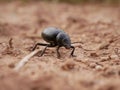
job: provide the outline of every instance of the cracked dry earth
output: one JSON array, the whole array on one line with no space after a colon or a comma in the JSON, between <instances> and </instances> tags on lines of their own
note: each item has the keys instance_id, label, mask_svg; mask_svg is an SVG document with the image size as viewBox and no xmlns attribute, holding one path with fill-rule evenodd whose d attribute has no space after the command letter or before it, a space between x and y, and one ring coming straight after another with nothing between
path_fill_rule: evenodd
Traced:
<instances>
[{"instance_id":1,"label":"cracked dry earth","mask_svg":"<svg viewBox=\"0 0 120 90\"><path fill-rule=\"evenodd\" d=\"M72 5L61 3L61 4L42 2L36 2L38 3L33 2L25 4L18 2L13 2L9 3L4 3L0 4L0 90L120 90L120 11L120 7L118 6L92 5L88 4L82 5ZM56 55L56 48L48 48L43 57L38 57L38 55L33 56L19 71L14 71L14 67L16 66L19 61L31 52L31 48L33 47L35 43L40 42L45 42L41 37L41 33L43 29L50 26L53 26L61 28L68 33L71 38L72 42L80 41L81 43L74 44L76 49L74 54L78 57L69 57L70 51L72 50L67 50L64 48L60 48L61 56L62 56L59 60ZM39 47L41 50L45 47Z\"/></svg>"}]
</instances>

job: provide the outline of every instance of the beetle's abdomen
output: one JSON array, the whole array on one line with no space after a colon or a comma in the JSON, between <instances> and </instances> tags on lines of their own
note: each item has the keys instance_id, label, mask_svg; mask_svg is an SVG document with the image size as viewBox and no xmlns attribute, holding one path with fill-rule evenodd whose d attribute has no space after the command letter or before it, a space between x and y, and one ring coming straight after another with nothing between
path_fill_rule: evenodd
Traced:
<instances>
[{"instance_id":1,"label":"beetle's abdomen","mask_svg":"<svg viewBox=\"0 0 120 90\"><path fill-rule=\"evenodd\" d=\"M49 27L49 28L44 29L42 33L42 36L45 41L51 43L56 43L56 37L58 34L59 33L64 31L61 30L53 27Z\"/></svg>"}]
</instances>

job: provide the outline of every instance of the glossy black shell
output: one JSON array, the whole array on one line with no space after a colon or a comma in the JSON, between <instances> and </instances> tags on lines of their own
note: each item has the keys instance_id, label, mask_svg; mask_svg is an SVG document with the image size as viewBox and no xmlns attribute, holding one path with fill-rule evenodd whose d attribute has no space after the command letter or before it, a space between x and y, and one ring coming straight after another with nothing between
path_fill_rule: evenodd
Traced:
<instances>
[{"instance_id":1,"label":"glossy black shell","mask_svg":"<svg viewBox=\"0 0 120 90\"><path fill-rule=\"evenodd\" d=\"M45 41L51 43L56 43L56 35L57 37L58 33L63 32L62 30L52 27L51 27L44 29L44 31L42 32L42 36Z\"/></svg>"},{"instance_id":2,"label":"glossy black shell","mask_svg":"<svg viewBox=\"0 0 120 90\"><path fill-rule=\"evenodd\" d=\"M63 30L53 27L49 27L49 28L44 29L42 33L42 36L45 41L51 43L53 45L63 46L69 49L71 46L71 41L69 37Z\"/></svg>"}]
</instances>

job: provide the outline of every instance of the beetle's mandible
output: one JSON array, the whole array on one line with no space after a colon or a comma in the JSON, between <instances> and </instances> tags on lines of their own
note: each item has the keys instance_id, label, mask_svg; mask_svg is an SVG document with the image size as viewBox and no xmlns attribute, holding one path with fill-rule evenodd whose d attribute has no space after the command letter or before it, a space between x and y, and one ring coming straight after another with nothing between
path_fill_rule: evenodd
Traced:
<instances>
[{"instance_id":1,"label":"beetle's mandible","mask_svg":"<svg viewBox=\"0 0 120 90\"><path fill-rule=\"evenodd\" d=\"M47 47L56 47L57 45L57 50L56 48L57 54L58 59L60 56L59 50L61 46L62 48L62 46L65 47L67 49L73 48L72 49L72 51L70 55L73 56L74 56L75 47L71 45L71 41L69 36L62 30L54 27L49 27L45 29L44 29L42 33L41 34L42 38L47 42L50 44L39 43L35 44L35 45L32 50L35 50L38 45L42 46L46 46L45 47L41 53L40 56L42 56L44 54Z\"/></svg>"}]
</instances>

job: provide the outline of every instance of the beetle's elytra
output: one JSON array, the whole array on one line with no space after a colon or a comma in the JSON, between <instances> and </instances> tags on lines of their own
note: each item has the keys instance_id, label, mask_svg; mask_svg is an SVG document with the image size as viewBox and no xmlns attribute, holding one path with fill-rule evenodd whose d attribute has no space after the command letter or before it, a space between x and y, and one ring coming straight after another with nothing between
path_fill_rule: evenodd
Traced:
<instances>
[{"instance_id":1,"label":"beetle's elytra","mask_svg":"<svg viewBox=\"0 0 120 90\"><path fill-rule=\"evenodd\" d=\"M70 55L73 56L75 55L73 55L75 48L75 47L71 45L71 41L69 36L62 30L54 27L49 27L45 29L44 29L42 33L41 34L42 38L47 42L50 44L39 43L35 44L35 46L33 48L34 51L38 45L42 46L46 46L45 47L40 55L41 57L43 55L47 47L56 47L57 45L57 50L56 48L57 54L58 59L60 56L59 50L61 46L62 48L62 46L65 47L67 49L68 49L72 48L72 51Z\"/></svg>"}]
</instances>

